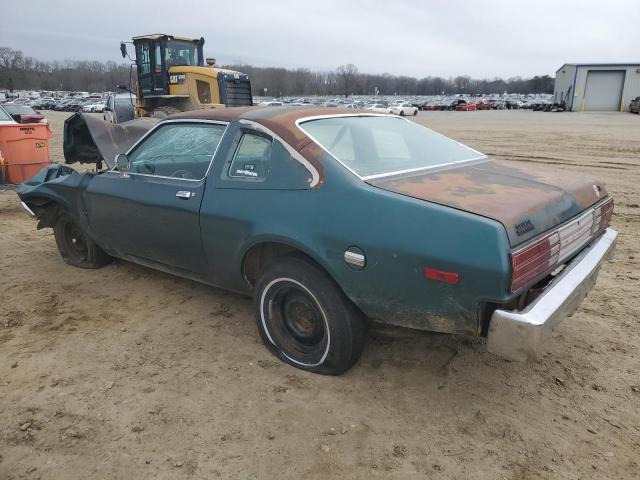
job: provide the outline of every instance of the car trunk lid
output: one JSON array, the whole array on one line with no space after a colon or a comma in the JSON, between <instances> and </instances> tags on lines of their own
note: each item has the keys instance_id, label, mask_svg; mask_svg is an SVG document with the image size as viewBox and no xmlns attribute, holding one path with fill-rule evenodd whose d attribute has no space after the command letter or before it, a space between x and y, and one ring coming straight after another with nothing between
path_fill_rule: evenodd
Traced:
<instances>
[{"instance_id":1,"label":"car trunk lid","mask_svg":"<svg viewBox=\"0 0 640 480\"><path fill-rule=\"evenodd\" d=\"M578 176L548 169L538 165L489 159L448 168L433 169L408 175L370 179L366 182L379 188L473 213L499 221L505 228L512 248L574 217L607 195L602 184Z\"/></svg>"}]
</instances>

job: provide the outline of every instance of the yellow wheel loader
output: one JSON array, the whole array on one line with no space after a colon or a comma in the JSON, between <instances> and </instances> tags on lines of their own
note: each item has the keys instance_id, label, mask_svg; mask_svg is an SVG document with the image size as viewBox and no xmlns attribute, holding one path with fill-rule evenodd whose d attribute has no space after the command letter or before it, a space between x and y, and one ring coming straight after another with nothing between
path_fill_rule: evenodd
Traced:
<instances>
[{"instance_id":1,"label":"yellow wheel loader","mask_svg":"<svg viewBox=\"0 0 640 480\"><path fill-rule=\"evenodd\" d=\"M160 34L132 37L135 50L135 62L137 70L135 117L153 117L160 118L180 111L237 106L249 106L253 104L250 81L248 75L234 71L216 68L214 59L204 59L203 54L204 38L197 39ZM123 58L127 56L126 44L122 41L120 47Z\"/></svg>"}]
</instances>

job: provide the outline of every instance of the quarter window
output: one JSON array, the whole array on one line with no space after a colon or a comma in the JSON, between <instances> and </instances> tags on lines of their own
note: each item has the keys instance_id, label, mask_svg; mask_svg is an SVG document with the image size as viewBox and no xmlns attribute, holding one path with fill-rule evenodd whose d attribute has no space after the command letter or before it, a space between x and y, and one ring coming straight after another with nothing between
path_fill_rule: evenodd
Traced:
<instances>
[{"instance_id":1,"label":"quarter window","mask_svg":"<svg viewBox=\"0 0 640 480\"><path fill-rule=\"evenodd\" d=\"M184 179L197 180L204 178L211 162L215 151L225 130L225 126L214 124L206 124L170 123L160 127L139 145L129 156L129 172L143 174Z\"/></svg>"},{"instance_id":2,"label":"quarter window","mask_svg":"<svg viewBox=\"0 0 640 480\"><path fill-rule=\"evenodd\" d=\"M253 180L264 180L268 174L268 164L271 152L272 143L270 139L260 135L245 133L241 138L231 163L228 175L235 178L241 178Z\"/></svg>"}]
</instances>

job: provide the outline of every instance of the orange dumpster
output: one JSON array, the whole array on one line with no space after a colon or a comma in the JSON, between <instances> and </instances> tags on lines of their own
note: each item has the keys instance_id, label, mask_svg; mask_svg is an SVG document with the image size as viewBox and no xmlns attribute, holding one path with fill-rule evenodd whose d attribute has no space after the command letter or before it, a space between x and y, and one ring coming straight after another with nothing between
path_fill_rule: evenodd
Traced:
<instances>
[{"instance_id":1,"label":"orange dumpster","mask_svg":"<svg viewBox=\"0 0 640 480\"><path fill-rule=\"evenodd\" d=\"M42 123L12 124L0 124L0 156L3 160L0 169L0 181L11 184L19 184L35 175L44 167L51 163L48 142L52 135L48 124Z\"/></svg>"}]
</instances>

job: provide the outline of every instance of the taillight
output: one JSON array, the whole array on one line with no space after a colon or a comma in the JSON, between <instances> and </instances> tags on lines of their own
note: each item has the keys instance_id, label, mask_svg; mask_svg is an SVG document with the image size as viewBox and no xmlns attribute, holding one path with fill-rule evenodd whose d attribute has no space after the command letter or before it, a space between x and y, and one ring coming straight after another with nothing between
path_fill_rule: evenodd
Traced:
<instances>
[{"instance_id":1,"label":"taillight","mask_svg":"<svg viewBox=\"0 0 640 480\"><path fill-rule=\"evenodd\" d=\"M560 235L556 232L552 233L520 249L516 250L512 253L512 265L513 271L511 291L515 292L535 278L545 273L557 263L560 249Z\"/></svg>"},{"instance_id":2,"label":"taillight","mask_svg":"<svg viewBox=\"0 0 640 480\"><path fill-rule=\"evenodd\" d=\"M614 206L613 199L610 198L549 234L525 246L513 251L511 255L512 269L513 273L512 277L511 292L514 293L532 281L552 271L555 267L578 251L594 237L606 229L610 222Z\"/></svg>"},{"instance_id":3,"label":"taillight","mask_svg":"<svg viewBox=\"0 0 640 480\"><path fill-rule=\"evenodd\" d=\"M613 198L609 198L609 199L594 209L594 213L595 213L593 230L594 234L598 234L607 228L610 223L612 216L614 208L614 203Z\"/></svg>"}]
</instances>

